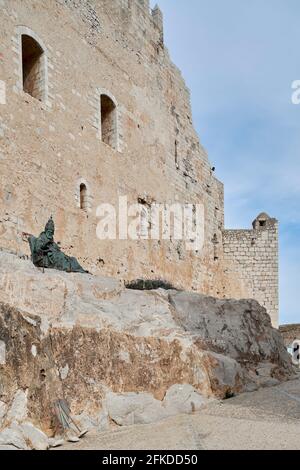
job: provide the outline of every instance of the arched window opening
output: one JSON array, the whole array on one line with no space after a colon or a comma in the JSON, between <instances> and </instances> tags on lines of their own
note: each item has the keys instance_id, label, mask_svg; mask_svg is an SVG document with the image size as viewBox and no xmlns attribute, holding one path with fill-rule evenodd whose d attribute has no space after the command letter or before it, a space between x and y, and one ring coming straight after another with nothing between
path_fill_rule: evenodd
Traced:
<instances>
[{"instance_id":1,"label":"arched window opening","mask_svg":"<svg viewBox=\"0 0 300 470\"><path fill-rule=\"evenodd\" d=\"M81 183L80 186L80 209L84 211L87 211L88 209L87 192L87 188L85 184L83 183Z\"/></svg>"},{"instance_id":2,"label":"arched window opening","mask_svg":"<svg viewBox=\"0 0 300 470\"><path fill-rule=\"evenodd\" d=\"M22 60L23 82L23 90L33 97L41 101L44 101L45 95L45 68L44 53L43 49L35 39L27 35L22 35Z\"/></svg>"},{"instance_id":3,"label":"arched window opening","mask_svg":"<svg viewBox=\"0 0 300 470\"><path fill-rule=\"evenodd\" d=\"M102 94L100 98L101 122L101 140L105 143L113 148L117 148L117 109L115 103L106 94Z\"/></svg>"}]
</instances>

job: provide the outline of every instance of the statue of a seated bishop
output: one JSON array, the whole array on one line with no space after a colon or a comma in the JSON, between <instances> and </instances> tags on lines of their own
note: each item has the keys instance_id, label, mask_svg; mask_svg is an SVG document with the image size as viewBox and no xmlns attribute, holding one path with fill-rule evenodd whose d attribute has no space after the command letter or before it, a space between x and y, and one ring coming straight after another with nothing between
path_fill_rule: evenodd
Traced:
<instances>
[{"instance_id":1,"label":"statue of a seated bishop","mask_svg":"<svg viewBox=\"0 0 300 470\"><path fill-rule=\"evenodd\" d=\"M29 242L31 253L31 258L34 265L38 267L58 270L67 272L84 273L88 273L88 271L84 270L78 262L76 258L68 256L62 252L58 244L54 242L55 225L52 216L48 221L43 232L37 238L30 234L24 233L22 234Z\"/></svg>"}]
</instances>

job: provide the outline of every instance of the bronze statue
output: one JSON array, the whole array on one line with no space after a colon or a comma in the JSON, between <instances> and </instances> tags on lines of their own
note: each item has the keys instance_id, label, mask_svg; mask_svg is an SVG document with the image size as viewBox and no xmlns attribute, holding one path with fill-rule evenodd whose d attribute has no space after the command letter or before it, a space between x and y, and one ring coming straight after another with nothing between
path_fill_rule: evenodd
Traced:
<instances>
[{"instance_id":1,"label":"bronze statue","mask_svg":"<svg viewBox=\"0 0 300 470\"><path fill-rule=\"evenodd\" d=\"M55 227L52 215L45 227L45 229L38 238L37 238L30 234L23 233L23 237L27 239L29 243L31 252L31 258L34 265L38 267L60 270L60 271L80 273L89 273L81 267L76 258L68 256L62 252L58 244L54 243L54 237Z\"/></svg>"}]
</instances>

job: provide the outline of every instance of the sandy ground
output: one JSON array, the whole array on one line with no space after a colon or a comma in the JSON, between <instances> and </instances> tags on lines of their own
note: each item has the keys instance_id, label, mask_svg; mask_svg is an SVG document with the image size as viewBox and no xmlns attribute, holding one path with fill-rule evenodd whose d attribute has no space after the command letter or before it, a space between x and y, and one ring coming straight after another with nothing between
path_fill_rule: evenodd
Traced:
<instances>
[{"instance_id":1,"label":"sandy ground","mask_svg":"<svg viewBox=\"0 0 300 470\"><path fill-rule=\"evenodd\" d=\"M225 401L211 403L199 412L192 415L177 416L159 423L148 425L141 425L119 428L105 433L89 432L86 437L76 444L69 444L58 449L89 450L172 450L247 449L300 449L300 378L279 386L241 395Z\"/></svg>"}]
</instances>

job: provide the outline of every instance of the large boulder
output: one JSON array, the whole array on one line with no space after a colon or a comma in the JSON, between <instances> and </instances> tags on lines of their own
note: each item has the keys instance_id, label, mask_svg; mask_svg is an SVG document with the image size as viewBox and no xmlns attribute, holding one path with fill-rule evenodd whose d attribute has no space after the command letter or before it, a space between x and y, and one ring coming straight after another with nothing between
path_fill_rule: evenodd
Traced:
<instances>
[{"instance_id":1,"label":"large boulder","mask_svg":"<svg viewBox=\"0 0 300 470\"><path fill-rule=\"evenodd\" d=\"M177 323L185 330L197 336L197 343L204 349L211 350L237 360L251 363L264 361L277 362L279 355L284 362L290 363L278 331L270 327L270 318L265 309L260 306L255 300L222 300L194 293L180 292L170 292L169 297L170 303L174 307Z\"/></svg>"},{"instance_id":2,"label":"large boulder","mask_svg":"<svg viewBox=\"0 0 300 470\"><path fill-rule=\"evenodd\" d=\"M55 427L54 401L63 398L69 403L73 414L80 417L85 423L90 422L105 427L111 423L124 424L150 422L178 413L195 411L210 398L225 398L235 394L274 384L292 377L291 362L278 332L272 328L271 321L264 308L252 300L219 300L194 293L178 292L173 290L141 291L128 290L116 280L81 274L70 274L47 270L43 272L33 266L29 260L22 260L8 253L0 253L0 341L2 345L2 359L0 356L0 426L5 427L27 422L26 430L32 431L29 422L40 426L49 436ZM41 435L33 431L31 437L39 442ZM2 445L12 445L3 439ZM43 440L41 446L47 446Z\"/></svg>"}]
</instances>

